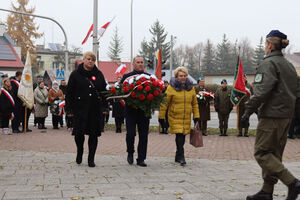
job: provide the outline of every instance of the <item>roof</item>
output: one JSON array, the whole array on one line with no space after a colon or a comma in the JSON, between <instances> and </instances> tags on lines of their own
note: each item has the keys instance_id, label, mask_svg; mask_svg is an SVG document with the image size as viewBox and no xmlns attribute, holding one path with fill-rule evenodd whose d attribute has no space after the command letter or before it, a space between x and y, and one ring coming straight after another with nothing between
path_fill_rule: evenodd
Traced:
<instances>
[{"instance_id":1,"label":"roof","mask_svg":"<svg viewBox=\"0 0 300 200\"><path fill-rule=\"evenodd\" d=\"M9 36L8 36L5 32L3 36L0 36L0 68L23 68L24 66L14 47L15 45Z\"/></svg>"},{"instance_id":2,"label":"roof","mask_svg":"<svg viewBox=\"0 0 300 200\"><path fill-rule=\"evenodd\" d=\"M98 63L99 69L103 74L108 83L112 83L117 81L117 74L116 76L115 72L120 65L116 62L108 61L99 61ZM131 63L129 62L123 62L121 63L126 65L127 69L125 72L125 73L129 73L131 70ZM76 63L76 65L78 65L82 63L84 61L80 60L77 60Z\"/></svg>"}]
</instances>

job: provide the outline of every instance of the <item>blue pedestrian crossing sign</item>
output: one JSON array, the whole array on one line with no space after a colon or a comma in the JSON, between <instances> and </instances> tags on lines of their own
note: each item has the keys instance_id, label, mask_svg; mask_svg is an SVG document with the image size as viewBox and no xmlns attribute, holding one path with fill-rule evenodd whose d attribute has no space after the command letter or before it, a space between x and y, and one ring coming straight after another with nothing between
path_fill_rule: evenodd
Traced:
<instances>
[{"instance_id":1,"label":"blue pedestrian crossing sign","mask_svg":"<svg viewBox=\"0 0 300 200\"><path fill-rule=\"evenodd\" d=\"M63 80L61 79L65 79L64 71L57 71L56 74L56 79Z\"/></svg>"}]
</instances>

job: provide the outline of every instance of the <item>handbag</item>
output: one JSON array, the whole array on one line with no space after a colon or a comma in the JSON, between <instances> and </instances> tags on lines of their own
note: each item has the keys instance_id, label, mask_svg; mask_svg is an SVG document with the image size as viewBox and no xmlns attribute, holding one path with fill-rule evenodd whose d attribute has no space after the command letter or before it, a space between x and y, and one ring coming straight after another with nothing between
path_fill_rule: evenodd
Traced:
<instances>
[{"instance_id":1,"label":"handbag","mask_svg":"<svg viewBox=\"0 0 300 200\"><path fill-rule=\"evenodd\" d=\"M197 148L198 147L203 147L203 141L202 132L199 128L199 123L197 122L194 127L194 129L191 129L190 134L190 144Z\"/></svg>"}]
</instances>

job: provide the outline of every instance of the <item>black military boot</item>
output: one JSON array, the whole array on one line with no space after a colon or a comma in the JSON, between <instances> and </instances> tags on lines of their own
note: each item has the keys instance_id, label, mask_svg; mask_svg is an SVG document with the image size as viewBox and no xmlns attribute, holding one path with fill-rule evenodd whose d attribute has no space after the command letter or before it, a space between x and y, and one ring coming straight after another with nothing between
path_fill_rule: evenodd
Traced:
<instances>
[{"instance_id":1,"label":"black military boot","mask_svg":"<svg viewBox=\"0 0 300 200\"><path fill-rule=\"evenodd\" d=\"M300 181L297 179L295 179L288 187L288 195L286 199L287 200L296 200L298 196L300 193Z\"/></svg>"},{"instance_id":2,"label":"black military boot","mask_svg":"<svg viewBox=\"0 0 300 200\"><path fill-rule=\"evenodd\" d=\"M224 136L223 131L224 130L220 129L220 133L219 136Z\"/></svg>"},{"instance_id":3,"label":"black military boot","mask_svg":"<svg viewBox=\"0 0 300 200\"><path fill-rule=\"evenodd\" d=\"M267 193L262 190L257 193L253 195L247 196L246 200L273 200L273 194L271 193Z\"/></svg>"},{"instance_id":4,"label":"black military boot","mask_svg":"<svg viewBox=\"0 0 300 200\"><path fill-rule=\"evenodd\" d=\"M227 133L227 129L224 129L224 133L223 136L228 136Z\"/></svg>"},{"instance_id":5,"label":"black military boot","mask_svg":"<svg viewBox=\"0 0 300 200\"><path fill-rule=\"evenodd\" d=\"M248 132L248 128L245 128L244 138L245 137L249 137Z\"/></svg>"}]
</instances>

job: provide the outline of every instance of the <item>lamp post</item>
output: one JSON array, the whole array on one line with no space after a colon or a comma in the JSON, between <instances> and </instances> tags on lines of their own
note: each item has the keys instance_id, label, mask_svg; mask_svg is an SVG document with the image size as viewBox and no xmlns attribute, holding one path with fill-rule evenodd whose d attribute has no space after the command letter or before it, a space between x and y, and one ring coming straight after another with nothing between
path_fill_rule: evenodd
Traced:
<instances>
[{"instance_id":1,"label":"lamp post","mask_svg":"<svg viewBox=\"0 0 300 200\"><path fill-rule=\"evenodd\" d=\"M171 48L170 53L170 71L169 69L170 76L170 80L172 76L172 69L173 65L172 67L173 63L173 51L174 39L176 39L176 35L175 38L172 34L171 37L171 46L170 50Z\"/></svg>"},{"instance_id":2,"label":"lamp post","mask_svg":"<svg viewBox=\"0 0 300 200\"><path fill-rule=\"evenodd\" d=\"M131 0L131 62L130 60L131 64L131 71L133 67L133 62L132 64L133 60L133 0Z\"/></svg>"},{"instance_id":3,"label":"lamp post","mask_svg":"<svg viewBox=\"0 0 300 200\"><path fill-rule=\"evenodd\" d=\"M54 22L60 27L64 35L65 39L64 46L65 44L65 66L66 74L69 74L69 68L68 70L69 65L68 58L68 42L66 33L64 29L61 24L60 24L55 20L49 17L37 15L34 14L21 12L9 10L0 8L1 11L9 12L18 14L31 16L39 18L41 18L53 21Z\"/></svg>"},{"instance_id":4,"label":"lamp post","mask_svg":"<svg viewBox=\"0 0 300 200\"><path fill-rule=\"evenodd\" d=\"M98 48L99 50L99 44L97 39L98 35L98 24L97 26L98 22L98 0L94 0L93 15L93 52L96 56L96 60L99 61ZM98 66L98 63L95 64Z\"/></svg>"}]
</instances>

